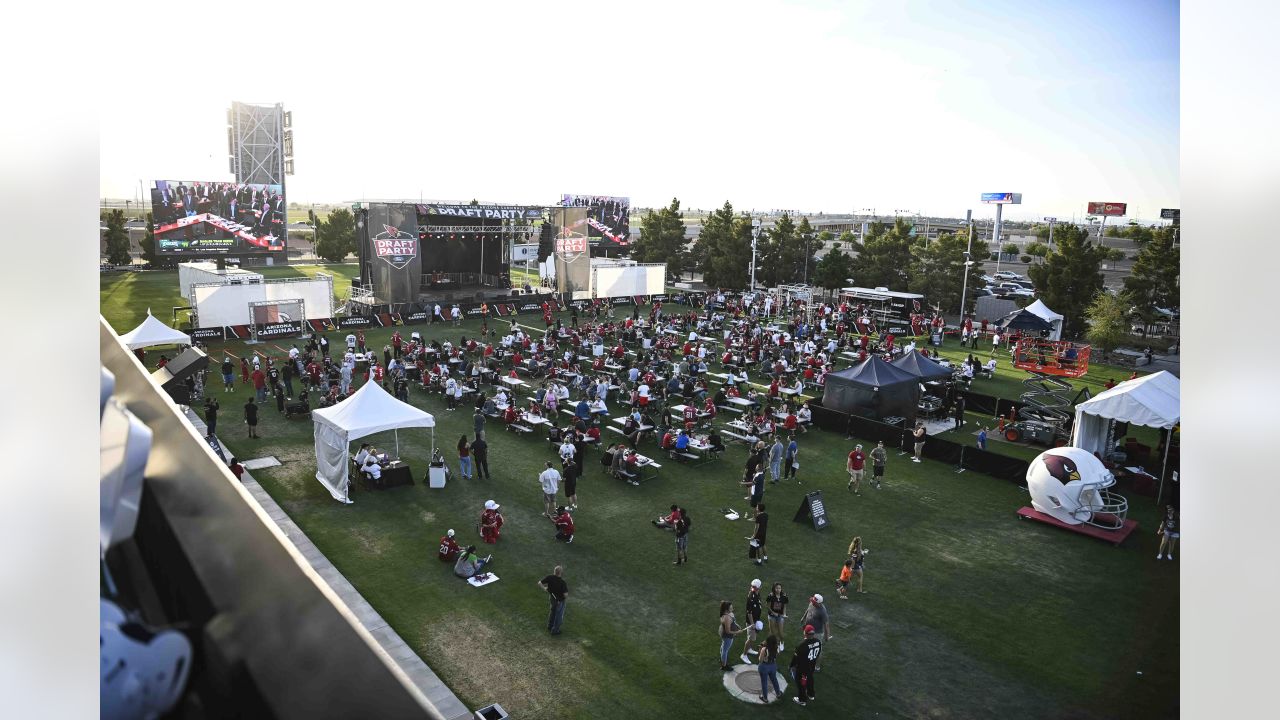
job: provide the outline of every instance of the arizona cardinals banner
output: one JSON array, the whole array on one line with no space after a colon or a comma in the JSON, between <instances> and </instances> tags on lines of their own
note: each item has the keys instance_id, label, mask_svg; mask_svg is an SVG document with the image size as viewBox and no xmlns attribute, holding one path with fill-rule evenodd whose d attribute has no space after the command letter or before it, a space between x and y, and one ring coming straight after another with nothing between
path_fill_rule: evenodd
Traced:
<instances>
[{"instance_id":1,"label":"arizona cardinals banner","mask_svg":"<svg viewBox=\"0 0 1280 720\"><path fill-rule=\"evenodd\" d=\"M195 340L205 341L210 340L216 340L220 341L224 339L224 328L220 326L194 329L190 332L191 337Z\"/></svg>"},{"instance_id":2,"label":"arizona cardinals banner","mask_svg":"<svg viewBox=\"0 0 1280 720\"><path fill-rule=\"evenodd\" d=\"M553 214L557 231L555 242L555 270L558 292L570 297L575 292L590 292L590 251L587 235L587 207L562 207L555 209Z\"/></svg>"}]
</instances>

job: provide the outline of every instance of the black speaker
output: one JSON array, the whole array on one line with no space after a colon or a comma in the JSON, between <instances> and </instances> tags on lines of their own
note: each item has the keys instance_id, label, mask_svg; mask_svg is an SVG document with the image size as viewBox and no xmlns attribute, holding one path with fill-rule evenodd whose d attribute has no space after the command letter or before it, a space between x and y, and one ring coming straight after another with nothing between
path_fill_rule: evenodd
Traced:
<instances>
[{"instance_id":1,"label":"black speaker","mask_svg":"<svg viewBox=\"0 0 1280 720\"><path fill-rule=\"evenodd\" d=\"M186 350L168 362L165 366L152 373L152 377L176 400L175 391L180 388L182 392L186 392L185 379L208 367L208 359L205 353L193 347Z\"/></svg>"}]
</instances>

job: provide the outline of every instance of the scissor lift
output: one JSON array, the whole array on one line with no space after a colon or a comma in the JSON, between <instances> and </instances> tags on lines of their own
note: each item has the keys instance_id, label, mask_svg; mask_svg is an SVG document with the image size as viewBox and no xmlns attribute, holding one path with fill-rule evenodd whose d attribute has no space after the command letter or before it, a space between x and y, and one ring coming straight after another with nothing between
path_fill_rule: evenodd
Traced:
<instances>
[{"instance_id":1,"label":"scissor lift","mask_svg":"<svg viewBox=\"0 0 1280 720\"><path fill-rule=\"evenodd\" d=\"M1073 399L1069 396L1073 388L1064 378L1079 377L1087 373L1090 346L1066 341L1055 341L1038 338L1021 338L1014 348L1014 366L1028 371L1032 376L1023 381L1028 390L1020 396L1024 406L1019 413L1020 420L1003 428L1005 439L1011 442L1031 440L1050 447L1064 445L1067 440L1067 428L1072 420Z\"/></svg>"}]
</instances>

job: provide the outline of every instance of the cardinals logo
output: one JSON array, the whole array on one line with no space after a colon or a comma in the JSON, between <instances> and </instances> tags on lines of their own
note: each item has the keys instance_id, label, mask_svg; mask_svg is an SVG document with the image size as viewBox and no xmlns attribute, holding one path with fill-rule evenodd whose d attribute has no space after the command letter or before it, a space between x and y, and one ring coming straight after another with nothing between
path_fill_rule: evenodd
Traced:
<instances>
[{"instance_id":1,"label":"cardinals logo","mask_svg":"<svg viewBox=\"0 0 1280 720\"><path fill-rule=\"evenodd\" d=\"M377 257L381 258L397 269L404 269L418 254L418 239L412 234L404 232L393 226L383 225L385 231L375 236L372 240Z\"/></svg>"},{"instance_id":2,"label":"cardinals logo","mask_svg":"<svg viewBox=\"0 0 1280 720\"><path fill-rule=\"evenodd\" d=\"M1051 475L1064 484L1080 479L1080 474L1076 465L1070 458L1054 454L1045 454L1042 458Z\"/></svg>"}]
</instances>

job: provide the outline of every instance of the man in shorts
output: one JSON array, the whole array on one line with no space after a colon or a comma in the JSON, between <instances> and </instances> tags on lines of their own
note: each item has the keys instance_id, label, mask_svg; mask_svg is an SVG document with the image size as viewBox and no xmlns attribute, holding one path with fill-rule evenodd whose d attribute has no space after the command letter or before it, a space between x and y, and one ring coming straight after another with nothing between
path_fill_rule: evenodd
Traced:
<instances>
[{"instance_id":1,"label":"man in shorts","mask_svg":"<svg viewBox=\"0 0 1280 720\"><path fill-rule=\"evenodd\" d=\"M925 443L926 435L926 430L922 422L918 422L913 432L914 442L914 454L912 458L912 462L920 463L923 448Z\"/></svg>"},{"instance_id":2,"label":"man in shorts","mask_svg":"<svg viewBox=\"0 0 1280 720\"><path fill-rule=\"evenodd\" d=\"M879 441L876 448L872 450L871 455L873 463L873 478L872 483L876 489L881 489L881 485L885 470L887 455L883 441Z\"/></svg>"},{"instance_id":3,"label":"man in shorts","mask_svg":"<svg viewBox=\"0 0 1280 720\"><path fill-rule=\"evenodd\" d=\"M865 461L866 457L861 444L857 444L852 452L849 453L847 463L847 469L850 479L846 488L860 495L858 488L864 475Z\"/></svg>"},{"instance_id":4,"label":"man in shorts","mask_svg":"<svg viewBox=\"0 0 1280 720\"><path fill-rule=\"evenodd\" d=\"M556 516L555 511L557 503L557 494L562 477L560 473L553 466L553 462L547 461L545 465L545 469L539 476L544 498L545 515L553 520Z\"/></svg>"}]
</instances>

